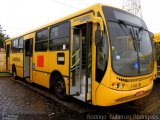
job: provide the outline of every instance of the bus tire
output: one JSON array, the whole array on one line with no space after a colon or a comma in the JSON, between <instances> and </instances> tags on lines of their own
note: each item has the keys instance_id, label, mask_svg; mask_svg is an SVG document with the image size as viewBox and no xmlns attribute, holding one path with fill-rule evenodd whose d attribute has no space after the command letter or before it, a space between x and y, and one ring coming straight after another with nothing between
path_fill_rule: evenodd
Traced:
<instances>
[{"instance_id":1,"label":"bus tire","mask_svg":"<svg viewBox=\"0 0 160 120\"><path fill-rule=\"evenodd\" d=\"M57 76L54 80L54 92L56 96L57 97L62 100L65 100L67 96L66 93L66 88L64 80L61 76Z\"/></svg>"},{"instance_id":2,"label":"bus tire","mask_svg":"<svg viewBox=\"0 0 160 120\"><path fill-rule=\"evenodd\" d=\"M12 74L15 81L17 79L17 75L15 66L13 66L12 69Z\"/></svg>"}]
</instances>

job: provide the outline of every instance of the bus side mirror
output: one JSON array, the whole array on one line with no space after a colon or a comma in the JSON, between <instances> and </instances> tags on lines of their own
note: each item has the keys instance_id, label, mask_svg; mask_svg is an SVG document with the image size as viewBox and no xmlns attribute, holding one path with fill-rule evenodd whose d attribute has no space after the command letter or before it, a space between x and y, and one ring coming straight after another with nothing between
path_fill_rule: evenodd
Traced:
<instances>
[{"instance_id":1,"label":"bus side mirror","mask_svg":"<svg viewBox=\"0 0 160 120\"><path fill-rule=\"evenodd\" d=\"M102 31L100 30L96 30L95 35L95 42L97 46L101 43L102 37L101 35Z\"/></svg>"}]
</instances>

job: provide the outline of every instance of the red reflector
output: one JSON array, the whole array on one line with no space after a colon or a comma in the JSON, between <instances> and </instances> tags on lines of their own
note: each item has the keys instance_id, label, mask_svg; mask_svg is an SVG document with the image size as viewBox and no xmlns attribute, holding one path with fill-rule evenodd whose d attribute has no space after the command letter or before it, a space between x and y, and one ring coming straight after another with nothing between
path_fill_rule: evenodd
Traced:
<instances>
[{"instance_id":1,"label":"red reflector","mask_svg":"<svg viewBox=\"0 0 160 120\"><path fill-rule=\"evenodd\" d=\"M44 56L40 55L38 56L37 57L37 67L44 67Z\"/></svg>"},{"instance_id":2,"label":"red reflector","mask_svg":"<svg viewBox=\"0 0 160 120\"><path fill-rule=\"evenodd\" d=\"M137 96L142 96L144 93L144 91L139 91L141 92L138 92L134 95Z\"/></svg>"}]
</instances>

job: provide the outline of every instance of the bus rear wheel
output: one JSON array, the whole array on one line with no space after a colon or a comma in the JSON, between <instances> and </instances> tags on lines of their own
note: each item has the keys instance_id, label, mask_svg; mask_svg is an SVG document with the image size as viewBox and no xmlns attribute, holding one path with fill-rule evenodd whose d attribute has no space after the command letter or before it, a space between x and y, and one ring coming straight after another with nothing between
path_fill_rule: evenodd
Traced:
<instances>
[{"instance_id":1,"label":"bus rear wheel","mask_svg":"<svg viewBox=\"0 0 160 120\"><path fill-rule=\"evenodd\" d=\"M59 75L54 81L54 92L56 96L60 99L65 100L66 98L66 88L65 83L63 79L63 77L62 79Z\"/></svg>"},{"instance_id":2,"label":"bus rear wheel","mask_svg":"<svg viewBox=\"0 0 160 120\"><path fill-rule=\"evenodd\" d=\"M12 74L15 81L17 78L16 69L13 65L12 70Z\"/></svg>"}]
</instances>

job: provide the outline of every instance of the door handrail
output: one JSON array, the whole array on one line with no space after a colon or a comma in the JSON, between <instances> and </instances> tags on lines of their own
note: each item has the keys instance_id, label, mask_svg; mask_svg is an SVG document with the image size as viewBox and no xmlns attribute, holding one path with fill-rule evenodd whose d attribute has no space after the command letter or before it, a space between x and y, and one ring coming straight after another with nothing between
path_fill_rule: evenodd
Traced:
<instances>
[{"instance_id":1,"label":"door handrail","mask_svg":"<svg viewBox=\"0 0 160 120\"><path fill-rule=\"evenodd\" d=\"M72 68L78 64L80 60L80 58L74 63L76 64L72 65Z\"/></svg>"},{"instance_id":2,"label":"door handrail","mask_svg":"<svg viewBox=\"0 0 160 120\"><path fill-rule=\"evenodd\" d=\"M72 72L77 69L81 67L79 66L76 67L71 69L71 73Z\"/></svg>"},{"instance_id":3,"label":"door handrail","mask_svg":"<svg viewBox=\"0 0 160 120\"><path fill-rule=\"evenodd\" d=\"M80 51L80 47L72 56L72 58Z\"/></svg>"}]
</instances>

